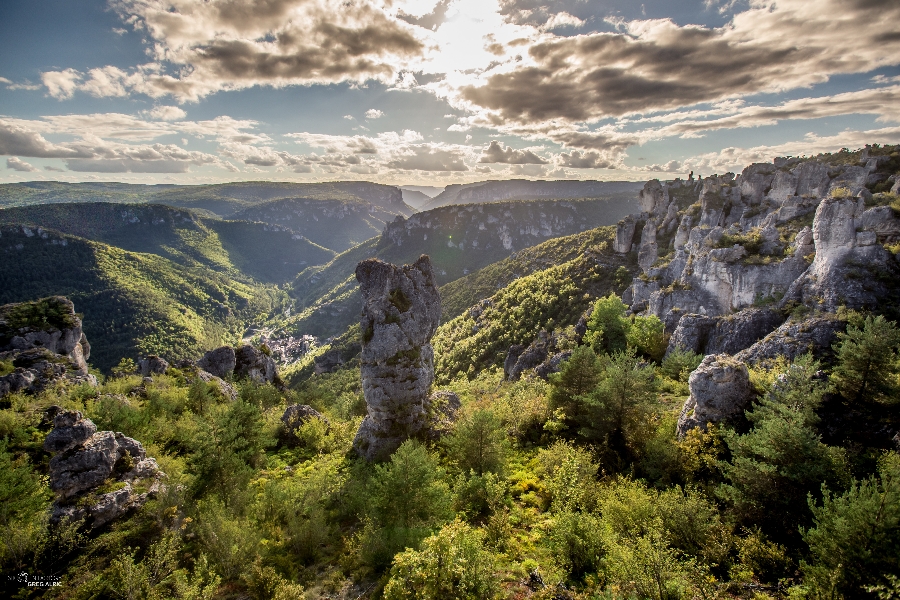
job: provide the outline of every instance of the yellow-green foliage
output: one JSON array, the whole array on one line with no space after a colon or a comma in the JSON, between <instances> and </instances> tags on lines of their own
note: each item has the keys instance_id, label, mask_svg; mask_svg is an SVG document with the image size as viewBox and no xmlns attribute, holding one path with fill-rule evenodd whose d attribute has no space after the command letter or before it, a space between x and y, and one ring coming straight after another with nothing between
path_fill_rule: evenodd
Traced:
<instances>
[{"instance_id":1,"label":"yellow-green foliage","mask_svg":"<svg viewBox=\"0 0 900 600\"><path fill-rule=\"evenodd\" d=\"M434 337L436 381L445 383L460 374L474 377L475 373L489 366L502 364L509 346L532 341L541 329L561 328L574 323L591 302L590 293L611 285L616 272L609 267L597 266L589 258L581 257L517 280L493 296L490 303L476 319L468 312L441 326Z\"/></svg>"}]
</instances>

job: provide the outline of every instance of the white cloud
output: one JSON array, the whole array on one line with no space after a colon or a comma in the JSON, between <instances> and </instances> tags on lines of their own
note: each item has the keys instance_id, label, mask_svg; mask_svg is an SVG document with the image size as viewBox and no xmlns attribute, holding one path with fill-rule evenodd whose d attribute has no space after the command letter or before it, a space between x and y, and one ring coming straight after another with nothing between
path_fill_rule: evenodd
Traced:
<instances>
[{"instance_id":1,"label":"white cloud","mask_svg":"<svg viewBox=\"0 0 900 600\"><path fill-rule=\"evenodd\" d=\"M384 112L380 110L376 109L369 109L365 114L366 119L377 119L384 116Z\"/></svg>"},{"instance_id":2,"label":"white cloud","mask_svg":"<svg viewBox=\"0 0 900 600\"><path fill-rule=\"evenodd\" d=\"M174 106L156 106L147 113L151 118L166 121L175 121L183 119L186 117L186 112L181 108Z\"/></svg>"},{"instance_id":3,"label":"white cloud","mask_svg":"<svg viewBox=\"0 0 900 600\"><path fill-rule=\"evenodd\" d=\"M22 160L16 157L9 157L6 161L6 165L8 169L10 169L21 172L39 172L39 169L35 167L29 163Z\"/></svg>"}]
</instances>

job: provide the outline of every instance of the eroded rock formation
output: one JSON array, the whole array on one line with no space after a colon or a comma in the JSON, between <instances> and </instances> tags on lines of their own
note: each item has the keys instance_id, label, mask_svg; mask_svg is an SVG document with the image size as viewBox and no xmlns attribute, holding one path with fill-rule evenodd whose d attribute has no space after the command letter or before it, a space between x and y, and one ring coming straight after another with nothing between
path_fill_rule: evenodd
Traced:
<instances>
[{"instance_id":1,"label":"eroded rock formation","mask_svg":"<svg viewBox=\"0 0 900 600\"><path fill-rule=\"evenodd\" d=\"M792 359L807 352L826 358L837 335L847 324L838 315L838 308L868 309L897 301L900 285L900 264L895 250L900 238L900 218L889 205L891 198L873 189L898 180L883 167L891 159L873 147L860 151L858 165L824 159L777 158L771 163L750 164L738 177L730 173L697 180L648 181L640 195L641 213L619 222L614 249L620 253L631 253L643 271L622 297L634 313L658 316L671 336L669 351L681 348L709 355L732 354L739 363L751 364L781 356ZM742 378L735 369L719 369L709 356L691 378L691 395L678 426L679 434L729 415L704 389L736 389L729 379ZM726 406L741 407L730 392L725 391Z\"/></svg>"},{"instance_id":2,"label":"eroded rock formation","mask_svg":"<svg viewBox=\"0 0 900 600\"><path fill-rule=\"evenodd\" d=\"M368 413L356 435L354 446L357 452L368 460L384 460L404 441L420 433L426 425L428 417L427 399L434 376L432 347L430 341L437 328L441 312L440 300L430 259L423 254L414 264L400 267L374 259L363 260L356 268L356 275L361 287L363 305L360 325L363 335L361 357L361 376Z\"/></svg>"},{"instance_id":3,"label":"eroded rock formation","mask_svg":"<svg viewBox=\"0 0 900 600\"><path fill-rule=\"evenodd\" d=\"M155 459L146 457L146 452L139 442L122 434L109 431L98 432L95 424L77 411L70 411L57 407L50 407L45 418L52 420L54 428L45 439L44 449L55 454L50 462L49 482L51 490L57 495L52 507L51 520L57 522L63 519L74 521L83 519L91 528L97 528L142 505L159 491L164 474L158 468Z\"/></svg>"},{"instance_id":4,"label":"eroded rock formation","mask_svg":"<svg viewBox=\"0 0 900 600\"><path fill-rule=\"evenodd\" d=\"M753 395L749 380L749 373L745 364L725 354L707 356L689 378L690 395L683 408L677 424L677 433L680 439L691 429L699 427L705 430L709 423L717 423L742 417L745 409L749 407Z\"/></svg>"},{"instance_id":5,"label":"eroded rock formation","mask_svg":"<svg viewBox=\"0 0 900 600\"><path fill-rule=\"evenodd\" d=\"M86 382L96 386L96 378L88 372L87 360L90 356L90 346L82 329L82 322L75 312L73 303L65 297L55 296L32 302L17 303L0 306L0 361L10 361L16 370L0 378L0 397L17 391L39 392L61 378L74 382Z\"/></svg>"}]
</instances>

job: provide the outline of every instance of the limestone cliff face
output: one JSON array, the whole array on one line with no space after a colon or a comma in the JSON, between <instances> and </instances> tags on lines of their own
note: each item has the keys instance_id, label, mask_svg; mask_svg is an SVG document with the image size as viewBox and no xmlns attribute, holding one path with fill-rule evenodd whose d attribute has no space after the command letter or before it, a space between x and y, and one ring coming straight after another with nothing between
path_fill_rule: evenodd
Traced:
<instances>
[{"instance_id":1,"label":"limestone cliff face","mask_svg":"<svg viewBox=\"0 0 900 600\"><path fill-rule=\"evenodd\" d=\"M614 223L616 219L625 216L630 208L627 204L614 204L604 200L574 200L537 200L448 206L413 215L405 219L400 216L386 226L382 234L383 239L401 247L432 240L440 240L450 253L457 252L473 254L492 252L502 255L541 243L549 238L578 233L601 225Z\"/></svg>"},{"instance_id":2,"label":"limestone cliff face","mask_svg":"<svg viewBox=\"0 0 900 600\"><path fill-rule=\"evenodd\" d=\"M635 313L652 314L663 320L670 337L669 351L680 348L708 355L689 379L690 395L676 429L679 436L710 423L739 418L752 399L744 366L782 356L792 359L809 351L819 357L827 356L838 333L847 325L836 311L843 306L855 309L873 308L886 301L895 301L900 273L900 262L892 250L900 240L900 220L884 195L872 194L867 187L883 189L893 181L881 166L890 157L869 155L861 151L858 164L838 164L793 158L776 158L771 164L751 164L737 177L730 173L697 181L648 182L640 194L641 213L619 221L614 251L635 254L642 272L623 297ZM804 307L799 316L787 318L794 307Z\"/></svg>"},{"instance_id":3,"label":"limestone cliff face","mask_svg":"<svg viewBox=\"0 0 900 600\"><path fill-rule=\"evenodd\" d=\"M818 310L833 311L842 304L852 308L873 307L888 291L877 275L898 273L898 261L883 245L900 241L900 220L888 206L866 207L877 202L865 187L878 165L870 159L859 165L833 165L796 159L777 159L771 164L753 164L736 177L732 173L696 181L648 182L640 194L642 213L619 222L615 247L618 252L636 252L643 274L634 281L625 298L635 312L654 314L664 321L670 334L675 332L683 315L696 314L720 318L762 303L774 304L801 303ZM767 318L764 327L755 329L749 344L780 324Z\"/></svg>"},{"instance_id":4,"label":"limestone cliff face","mask_svg":"<svg viewBox=\"0 0 900 600\"><path fill-rule=\"evenodd\" d=\"M356 277L360 284L363 301L361 324L363 339L361 354L361 376L368 413L354 440L354 446L359 454L368 460L384 460L404 441L420 433L428 421L428 394L434 378L433 353L430 341L438 326L441 312L439 296L430 259L424 255L413 264L400 267L374 259L363 260L356 268Z\"/></svg>"}]
</instances>

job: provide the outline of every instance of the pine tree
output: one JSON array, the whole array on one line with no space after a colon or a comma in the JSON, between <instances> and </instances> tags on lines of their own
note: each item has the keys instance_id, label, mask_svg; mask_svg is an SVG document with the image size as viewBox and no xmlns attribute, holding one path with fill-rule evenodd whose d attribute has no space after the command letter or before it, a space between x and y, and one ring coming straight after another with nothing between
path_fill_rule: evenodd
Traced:
<instances>
[{"instance_id":1,"label":"pine tree","mask_svg":"<svg viewBox=\"0 0 900 600\"><path fill-rule=\"evenodd\" d=\"M837 364L831 376L832 387L848 400L868 402L893 403L900 399L900 361L897 354L900 349L900 331L894 322L886 320L883 316L867 316L861 328L850 323L846 332L839 334L839 344L835 345Z\"/></svg>"}]
</instances>

